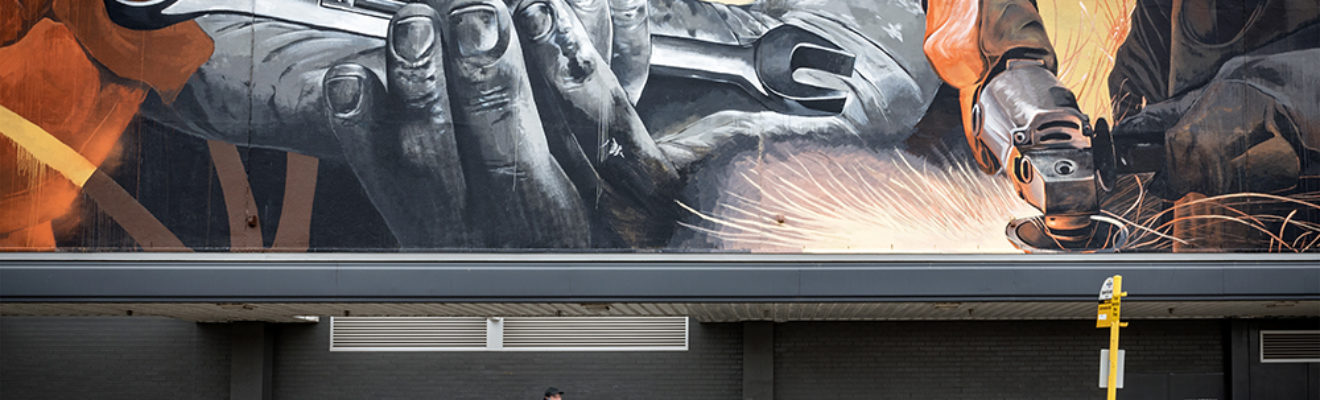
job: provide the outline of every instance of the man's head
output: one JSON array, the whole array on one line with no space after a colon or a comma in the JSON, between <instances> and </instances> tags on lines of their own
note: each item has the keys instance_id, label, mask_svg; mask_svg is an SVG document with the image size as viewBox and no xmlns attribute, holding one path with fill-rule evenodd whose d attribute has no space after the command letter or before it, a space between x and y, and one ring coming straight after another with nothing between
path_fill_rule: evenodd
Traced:
<instances>
[{"instance_id":1,"label":"man's head","mask_svg":"<svg viewBox=\"0 0 1320 400\"><path fill-rule=\"evenodd\" d=\"M555 387L550 387L545 390L544 396L544 400L562 400L564 392Z\"/></svg>"}]
</instances>

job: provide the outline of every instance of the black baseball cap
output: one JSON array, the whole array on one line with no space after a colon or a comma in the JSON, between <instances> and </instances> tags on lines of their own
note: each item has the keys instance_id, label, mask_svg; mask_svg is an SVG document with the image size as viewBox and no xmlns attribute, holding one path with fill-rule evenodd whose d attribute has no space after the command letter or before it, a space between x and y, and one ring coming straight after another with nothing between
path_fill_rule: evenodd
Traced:
<instances>
[{"instance_id":1,"label":"black baseball cap","mask_svg":"<svg viewBox=\"0 0 1320 400\"><path fill-rule=\"evenodd\" d=\"M549 397L555 395L561 395L566 393L562 391L555 387L550 387L545 390L544 397Z\"/></svg>"}]
</instances>

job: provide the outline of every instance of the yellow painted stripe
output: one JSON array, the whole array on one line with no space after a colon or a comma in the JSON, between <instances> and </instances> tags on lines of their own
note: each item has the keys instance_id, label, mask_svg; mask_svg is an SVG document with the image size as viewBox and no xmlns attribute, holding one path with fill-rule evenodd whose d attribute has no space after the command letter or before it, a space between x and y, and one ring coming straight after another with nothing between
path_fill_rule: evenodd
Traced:
<instances>
[{"instance_id":1,"label":"yellow painted stripe","mask_svg":"<svg viewBox=\"0 0 1320 400\"><path fill-rule=\"evenodd\" d=\"M76 151L40 127L5 107L0 105L0 133L14 142L22 149L27 151L37 160L54 169L62 174L76 185L82 187L98 168Z\"/></svg>"}]
</instances>

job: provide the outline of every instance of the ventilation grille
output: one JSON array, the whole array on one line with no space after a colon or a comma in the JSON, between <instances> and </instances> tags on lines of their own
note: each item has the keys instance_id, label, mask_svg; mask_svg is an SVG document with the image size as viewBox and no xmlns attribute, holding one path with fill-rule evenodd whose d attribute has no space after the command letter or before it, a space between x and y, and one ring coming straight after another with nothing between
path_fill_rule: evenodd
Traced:
<instances>
[{"instance_id":1,"label":"ventilation grille","mask_svg":"<svg viewBox=\"0 0 1320 400\"><path fill-rule=\"evenodd\" d=\"M510 350L523 349L621 350L687 350L687 319L683 317L639 317L635 318L601 317L568 318L564 317L530 318L511 318L504 319L503 330L503 347Z\"/></svg>"},{"instance_id":2,"label":"ventilation grille","mask_svg":"<svg viewBox=\"0 0 1320 400\"><path fill-rule=\"evenodd\" d=\"M487 345L487 319L478 317L466 318L443 318L419 317L397 318L362 317L337 317L331 319L331 350L350 351L392 351L484 350Z\"/></svg>"},{"instance_id":3,"label":"ventilation grille","mask_svg":"<svg viewBox=\"0 0 1320 400\"><path fill-rule=\"evenodd\" d=\"M1261 361L1281 363L1290 362L1297 363L1320 362L1320 330L1283 330L1279 331L1261 331Z\"/></svg>"},{"instance_id":4,"label":"ventilation grille","mask_svg":"<svg viewBox=\"0 0 1320 400\"><path fill-rule=\"evenodd\" d=\"M687 351L687 317L520 317L498 318L462 317L331 317L330 351Z\"/></svg>"}]
</instances>

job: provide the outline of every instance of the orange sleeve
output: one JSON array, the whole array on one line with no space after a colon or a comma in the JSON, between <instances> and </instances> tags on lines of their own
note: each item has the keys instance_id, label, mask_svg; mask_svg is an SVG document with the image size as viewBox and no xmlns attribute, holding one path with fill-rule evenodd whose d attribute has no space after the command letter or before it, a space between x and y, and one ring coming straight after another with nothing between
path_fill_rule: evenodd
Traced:
<instances>
[{"instance_id":1,"label":"orange sleeve","mask_svg":"<svg viewBox=\"0 0 1320 400\"><path fill-rule=\"evenodd\" d=\"M982 53L979 44L979 20L980 0L929 0L926 18L926 30L923 50L937 73L945 82L959 89L971 87L977 84L985 69Z\"/></svg>"},{"instance_id":2,"label":"orange sleeve","mask_svg":"<svg viewBox=\"0 0 1320 400\"><path fill-rule=\"evenodd\" d=\"M933 68L945 82L958 89L964 124L964 132L972 148L976 149L971 123L971 111L981 86L997 72L1007 59L1040 59L1051 72L1055 70L1055 55L1034 3L1030 0L928 0L925 39L923 49Z\"/></svg>"},{"instance_id":3,"label":"orange sleeve","mask_svg":"<svg viewBox=\"0 0 1320 400\"><path fill-rule=\"evenodd\" d=\"M1006 59L1040 59L1052 71L1055 66L1054 52L1035 6L1030 0L928 0L925 41L922 49L941 79L960 90L981 85Z\"/></svg>"},{"instance_id":4,"label":"orange sleeve","mask_svg":"<svg viewBox=\"0 0 1320 400\"><path fill-rule=\"evenodd\" d=\"M114 162L114 148L151 88L167 101L172 100L189 78L211 56L214 44L195 22L187 22L158 30L144 31L125 29L110 21L102 0L0 0L0 85L0 104L75 150L84 160L102 168ZM55 244L50 220L68 213L81 188L45 164L62 162L62 158L33 149L21 148L0 131L0 172L0 207L0 249L30 250L53 249Z\"/></svg>"},{"instance_id":5,"label":"orange sleeve","mask_svg":"<svg viewBox=\"0 0 1320 400\"><path fill-rule=\"evenodd\" d=\"M135 30L122 27L111 21L106 11L103 0L53 0L51 7L53 15L70 29L77 40L95 61L120 77L145 83L159 94L167 102L172 101L193 73L210 58L214 49L214 42L195 22L189 21L156 30Z\"/></svg>"},{"instance_id":6,"label":"orange sleeve","mask_svg":"<svg viewBox=\"0 0 1320 400\"><path fill-rule=\"evenodd\" d=\"M43 129L50 135L67 145L92 164L99 166L112 156L113 149L146 95L148 89L140 83L112 77L94 63L66 26L50 19L40 19L21 40L0 49L0 105ZM21 148L4 133L0 131L0 172L0 208L0 248L36 249L54 247L49 226L51 220L68 212L80 188L46 164L66 161L57 156L33 153L43 150Z\"/></svg>"},{"instance_id":7,"label":"orange sleeve","mask_svg":"<svg viewBox=\"0 0 1320 400\"><path fill-rule=\"evenodd\" d=\"M50 7L50 0L0 0L0 22L0 46L6 46L18 40L48 12Z\"/></svg>"}]
</instances>

